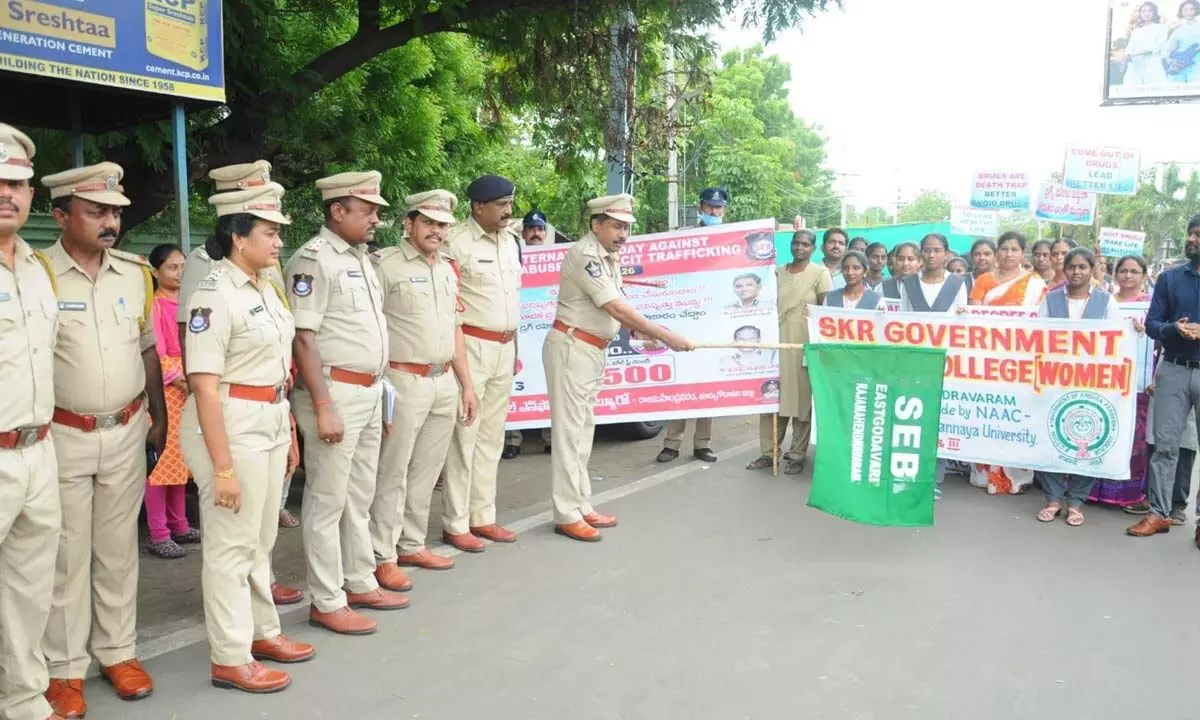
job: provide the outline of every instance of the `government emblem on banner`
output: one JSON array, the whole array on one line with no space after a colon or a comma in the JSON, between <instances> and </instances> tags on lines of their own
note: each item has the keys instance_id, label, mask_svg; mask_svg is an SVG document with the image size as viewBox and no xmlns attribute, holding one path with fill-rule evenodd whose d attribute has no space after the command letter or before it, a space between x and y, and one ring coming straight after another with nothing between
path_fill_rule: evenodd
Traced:
<instances>
[{"instance_id":1,"label":"government emblem on banner","mask_svg":"<svg viewBox=\"0 0 1200 720\"><path fill-rule=\"evenodd\" d=\"M1116 444L1119 434L1116 408L1110 401L1098 393L1074 390L1063 395L1052 404L1047 414L1049 435L1052 444L1062 459L1081 465L1099 465Z\"/></svg>"},{"instance_id":2,"label":"government emblem on banner","mask_svg":"<svg viewBox=\"0 0 1200 720\"><path fill-rule=\"evenodd\" d=\"M767 231L750 233L745 236L746 248L746 255L748 259L761 262L775 259L775 251L774 236L773 232Z\"/></svg>"}]
</instances>

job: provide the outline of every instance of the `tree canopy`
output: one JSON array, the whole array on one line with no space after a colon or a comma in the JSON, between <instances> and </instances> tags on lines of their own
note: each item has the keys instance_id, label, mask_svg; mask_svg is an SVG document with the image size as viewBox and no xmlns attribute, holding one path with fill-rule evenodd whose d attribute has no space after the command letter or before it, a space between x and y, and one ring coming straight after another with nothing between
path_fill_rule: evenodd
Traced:
<instances>
[{"instance_id":1,"label":"tree canopy","mask_svg":"<svg viewBox=\"0 0 1200 720\"><path fill-rule=\"evenodd\" d=\"M275 178L302 198L288 203L293 212L317 212L311 179L343 169L373 167L386 174L385 194L393 203L414 190L440 185L460 194L470 177L485 172L506 172L521 178L529 200L568 212L563 194L602 189L613 25L624 26L633 62L627 75L633 93L650 100L661 77L661 48L668 43L682 54L681 66L692 68L712 49L699 31L729 17L738 17L770 38L838 0L454 0L433 4L402 0L244 0L224 4L227 100L224 105L189 115L189 177L195 182L212 167L264 157L275 165ZM157 122L89 139L84 152L89 163L104 158L120 163L127 170L124 185L136 202L126 213L126 228L138 225L165 209L173 196L168 125ZM775 172L756 165L822 153L813 137L802 142L779 107L751 114L758 123L782 123L745 170L752 175ZM69 164L69 140L63 133L38 132L41 165L61 168ZM664 105L660 102L633 103L634 137L648 142L647 130ZM739 82L730 77L727 103L737 102ZM729 122L730 105L715 114Z\"/></svg>"}]
</instances>

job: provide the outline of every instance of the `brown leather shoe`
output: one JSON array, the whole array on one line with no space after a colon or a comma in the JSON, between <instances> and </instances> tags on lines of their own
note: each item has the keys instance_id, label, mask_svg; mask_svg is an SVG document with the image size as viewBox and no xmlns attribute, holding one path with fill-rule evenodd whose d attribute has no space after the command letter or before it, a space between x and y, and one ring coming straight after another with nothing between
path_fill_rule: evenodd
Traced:
<instances>
[{"instance_id":1,"label":"brown leather shoe","mask_svg":"<svg viewBox=\"0 0 1200 720\"><path fill-rule=\"evenodd\" d=\"M247 693L262 694L278 692L289 686L291 682L290 674L283 671L270 669L258 662L252 662L244 665L234 666L211 665L211 682L214 687L240 690Z\"/></svg>"},{"instance_id":2,"label":"brown leather shoe","mask_svg":"<svg viewBox=\"0 0 1200 720\"><path fill-rule=\"evenodd\" d=\"M469 527L470 533L488 540L499 543L512 543L516 541L517 537L516 533L496 523L492 523L484 526Z\"/></svg>"},{"instance_id":3,"label":"brown leather shoe","mask_svg":"<svg viewBox=\"0 0 1200 720\"><path fill-rule=\"evenodd\" d=\"M569 524L559 524L555 526L555 533L562 535L575 540L587 542L597 542L602 539L600 532L591 525L584 521L580 520Z\"/></svg>"},{"instance_id":4,"label":"brown leather shoe","mask_svg":"<svg viewBox=\"0 0 1200 720\"><path fill-rule=\"evenodd\" d=\"M594 528L598 529L615 527L618 523L615 516L607 516L593 511L584 515L583 520Z\"/></svg>"},{"instance_id":5,"label":"brown leather shoe","mask_svg":"<svg viewBox=\"0 0 1200 720\"><path fill-rule=\"evenodd\" d=\"M1127 534L1131 536L1140 537L1148 537L1156 534L1169 532L1171 525L1169 520L1151 512L1145 516L1136 524L1127 529Z\"/></svg>"},{"instance_id":6,"label":"brown leather shoe","mask_svg":"<svg viewBox=\"0 0 1200 720\"><path fill-rule=\"evenodd\" d=\"M455 535L443 530L442 537L443 541L464 552L471 553L482 553L485 549L485 544L473 534L467 533Z\"/></svg>"},{"instance_id":7,"label":"brown leather shoe","mask_svg":"<svg viewBox=\"0 0 1200 720\"><path fill-rule=\"evenodd\" d=\"M386 562L378 565L374 574L379 585L388 590L396 592L406 592L412 589L413 585L410 577L394 562Z\"/></svg>"},{"instance_id":8,"label":"brown leather shoe","mask_svg":"<svg viewBox=\"0 0 1200 720\"><path fill-rule=\"evenodd\" d=\"M69 679L51 678L45 696L52 709L57 715L68 719L85 717L87 708L83 692L83 679Z\"/></svg>"},{"instance_id":9,"label":"brown leather shoe","mask_svg":"<svg viewBox=\"0 0 1200 720\"><path fill-rule=\"evenodd\" d=\"M399 565L419 567L430 570L447 570L454 567L454 561L449 558L434 554L426 548L416 553L398 555L397 561Z\"/></svg>"},{"instance_id":10,"label":"brown leather shoe","mask_svg":"<svg viewBox=\"0 0 1200 720\"><path fill-rule=\"evenodd\" d=\"M264 661L271 661L288 664L304 662L311 659L315 656L315 649L313 645L292 640L281 634L273 638L256 640L251 644L251 654L255 660Z\"/></svg>"},{"instance_id":11,"label":"brown leather shoe","mask_svg":"<svg viewBox=\"0 0 1200 720\"><path fill-rule=\"evenodd\" d=\"M273 602L277 606L297 604L304 599L304 592L298 589L282 585L276 582L271 585L271 590Z\"/></svg>"},{"instance_id":12,"label":"brown leather shoe","mask_svg":"<svg viewBox=\"0 0 1200 720\"><path fill-rule=\"evenodd\" d=\"M153 691L153 685L150 677L141 665L139 661L135 658L107 667L101 667L101 674L104 680L111 684L119 697L124 700L137 700L151 695Z\"/></svg>"},{"instance_id":13,"label":"brown leather shoe","mask_svg":"<svg viewBox=\"0 0 1200 720\"><path fill-rule=\"evenodd\" d=\"M410 602L406 596L391 591L378 588L368 593L346 593L348 605L352 608L365 608L384 611L404 609L409 606Z\"/></svg>"},{"instance_id":14,"label":"brown leather shoe","mask_svg":"<svg viewBox=\"0 0 1200 720\"><path fill-rule=\"evenodd\" d=\"M327 613L319 612L315 606L310 607L309 624L313 626L325 628L339 634L354 635L368 635L376 632L377 626L374 621L346 607Z\"/></svg>"}]
</instances>

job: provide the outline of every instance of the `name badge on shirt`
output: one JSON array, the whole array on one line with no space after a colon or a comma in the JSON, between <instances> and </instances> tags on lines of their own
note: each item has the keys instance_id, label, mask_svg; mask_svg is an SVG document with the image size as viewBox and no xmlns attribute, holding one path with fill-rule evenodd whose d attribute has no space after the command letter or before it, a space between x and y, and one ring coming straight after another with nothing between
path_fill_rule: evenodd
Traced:
<instances>
[{"instance_id":1,"label":"name badge on shirt","mask_svg":"<svg viewBox=\"0 0 1200 720\"><path fill-rule=\"evenodd\" d=\"M85 311L87 308L87 302L58 302L58 309L61 311Z\"/></svg>"},{"instance_id":2,"label":"name badge on shirt","mask_svg":"<svg viewBox=\"0 0 1200 720\"><path fill-rule=\"evenodd\" d=\"M428 278L424 277L412 277L408 279L412 283L423 283L428 282Z\"/></svg>"},{"instance_id":3,"label":"name badge on shirt","mask_svg":"<svg viewBox=\"0 0 1200 720\"><path fill-rule=\"evenodd\" d=\"M252 316L262 312L265 310L264 306L259 305L251 309L250 313Z\"/></svg>"},{"instance_id":4,"label":"name badge on shirt","mask_svg":"<svg viewBox=\"0 0 1200 720\"><path fill-rule=\"evenodd\" d=\"M363 272L360 270L351 270L347 272L347 277L359 278L363 277Z\"/></svg>"},{"instance_id":5,"label":"name badge on shirt","mask_svg":"<svg viewBox=\"0 0 1200 720\"><path fill-rule=\"evenodd\" d=\"M11 300L11 297L10 293L4 292L0 292L0 302L6 302Z\"/></svg>"},{"instance_id":6,"label":"name badge on shirt","mask_svg":"<svg viewBox=\"0 0 1200 720\"><path fill-rule=\"evenodd\" d=\"M487 264L495 262L494 260L490 259L477 259L477 262L481 264Z\"/></svg>"}]
</instances>

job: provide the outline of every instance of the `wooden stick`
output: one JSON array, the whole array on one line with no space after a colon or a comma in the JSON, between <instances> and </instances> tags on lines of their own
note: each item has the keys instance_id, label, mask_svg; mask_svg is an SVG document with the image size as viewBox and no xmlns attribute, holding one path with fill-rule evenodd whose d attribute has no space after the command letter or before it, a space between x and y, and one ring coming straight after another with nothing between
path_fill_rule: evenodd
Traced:
<instances>
[{"instance_id":1,"label":"wooden stick","mask_svg":"<svg viewBox=\"0 0 1200 720\"><path fill-rule=\"evenodd\" d=\"M629 285L658 288L667 288L667 281L663 280L642 280L623 278L621 283L624 285Z\"/></svg>"},{"instance_id":2,"label":"wooden stick","mask_svg":"<svg viewBox=\"0 0 1200 720\"><path fill-rule=\"evenodd\" d=\"M696 349L727 349L750 350L803 350L806 345L795 343L720 343L698 342L693 344Z\"/></svg>"},{"instance_id":3,"label":"wooden stick","mask_svg":"<svg viewBox=\"0 0 1200 720\"><path fill-rule=\"evenodd\" d=\"M779 447L778 424L778 413L772 413L772 439L773 443L772 458L772 462L773 476L778 476L779 462Z\"/></svg>"}]
</instances>

